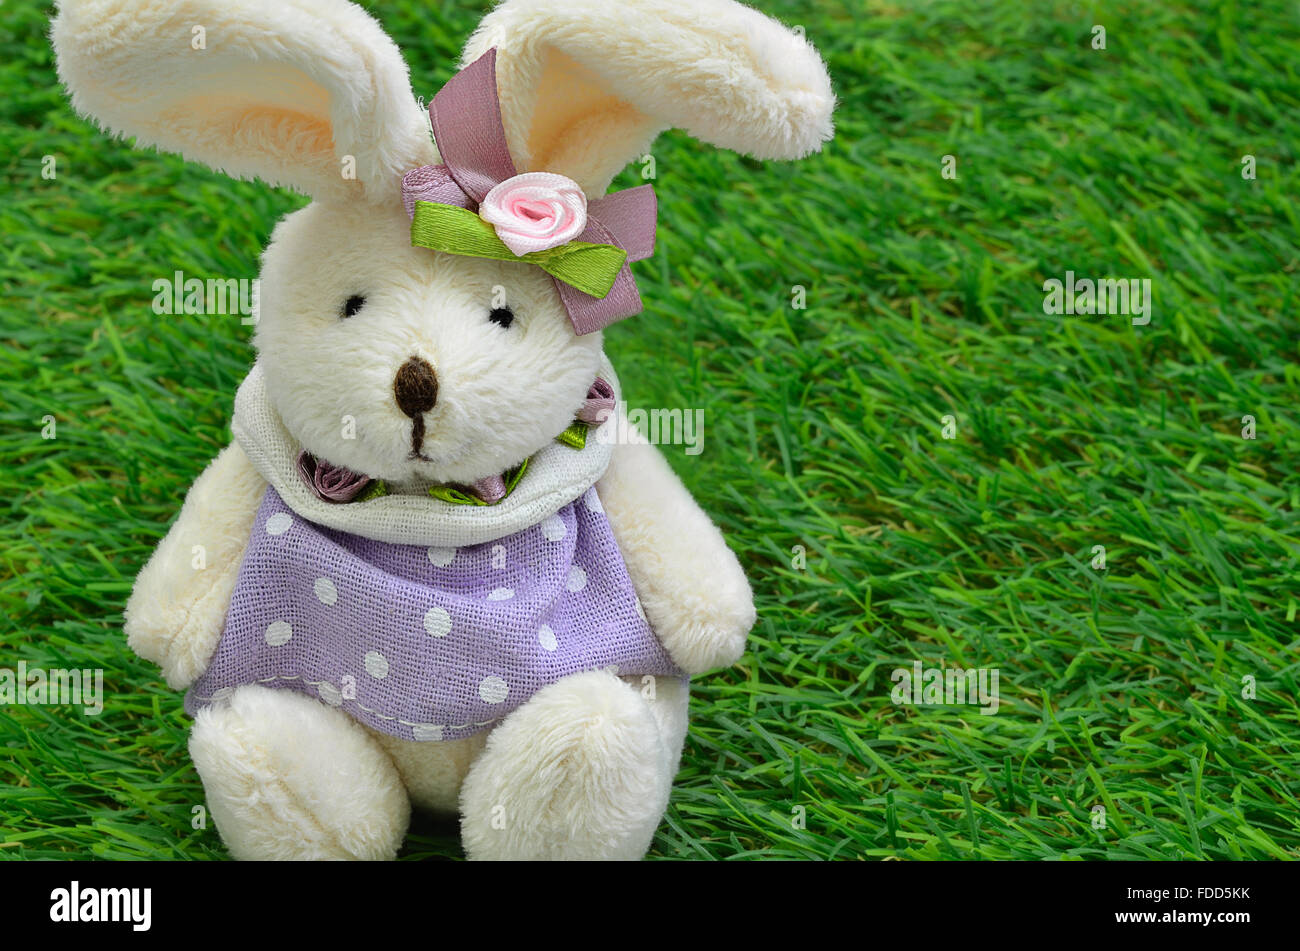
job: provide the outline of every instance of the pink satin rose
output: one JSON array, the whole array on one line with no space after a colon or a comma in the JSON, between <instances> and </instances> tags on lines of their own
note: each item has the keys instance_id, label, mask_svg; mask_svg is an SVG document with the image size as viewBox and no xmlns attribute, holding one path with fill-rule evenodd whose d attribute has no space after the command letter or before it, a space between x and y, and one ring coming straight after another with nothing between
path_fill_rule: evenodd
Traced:
<instances>
[{"instance_id":1,"label":"pink satin rose","mask_svg":"<svg viewBox=\"0 0 1300 951\"><path fill-rule=\"evenodd\" d=\"M589 388L584 406L577 412L577 419L587 423L599 426L613 413L616 405L612 385L602 377L597 377Z\"/></svg>"},{"instance_id":2,"label":"pink satin rose","mask_svg":"<svg viewBox=\"0 0 1300 951\"><path fill-rule=\"evenodd\" d=\"M499 238L517 256L561 246L578 237L585 229L587 217L587 198L577 183L562 175L544 172L530 172L517 175L494 186L485 196L479 207L479 217L493 225Z\"/></svg>"},{"instance_id":3,"label":"pink satin rose","mask_svg":"<svg viewBox=\"0 0 1300 951\"><path fill-rule=\"evenodd\" d=\"M333 503L345 503L353 501L372 481L369 477L355 473L341 466L336 466L318 459L305 450L300 450L297 457L297 465L299 473L303 480L322 501Z\"/></svg>"}]
</instances>

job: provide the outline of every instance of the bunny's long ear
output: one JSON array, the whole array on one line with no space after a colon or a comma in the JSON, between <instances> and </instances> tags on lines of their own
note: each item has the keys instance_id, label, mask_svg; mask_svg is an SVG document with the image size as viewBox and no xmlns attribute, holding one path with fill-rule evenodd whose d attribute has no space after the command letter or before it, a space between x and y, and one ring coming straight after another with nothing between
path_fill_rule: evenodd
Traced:
<instances>
[{"instance_id":1,"label":"bunny's long ear","mask_svg":"<svg viewBox=\"0 0 1300 951\"><path fill-rule=\"evenodd\" d=\"M765 159L795 159L817 150L831 137L834 97L827 72L817 52L800 34L733 0L507 0L485 17L467 45L461 65L472 62L492 47L497 47L497 80L508 144L517 169L559 172L575 179L590 195L602 194L617 171L646 151L659 131L677 126L704 142Z\"/></svg>"},{"instance_id":2,"label":"bunny's long ear","mask_svg":"<svg viewBox=\"0 0 1300 951\"><path fill-rule=\"evenodd\" d=\"M370 16L345 0L62 0L51 30L59 75L70 91L75 108L115 134L136 137L139 145L154 145L241 178L255 177L320 197L397 196L402 172L431 158L426 123L411 92L407 70L398 49Z\"/></svg>"}]
</instances>

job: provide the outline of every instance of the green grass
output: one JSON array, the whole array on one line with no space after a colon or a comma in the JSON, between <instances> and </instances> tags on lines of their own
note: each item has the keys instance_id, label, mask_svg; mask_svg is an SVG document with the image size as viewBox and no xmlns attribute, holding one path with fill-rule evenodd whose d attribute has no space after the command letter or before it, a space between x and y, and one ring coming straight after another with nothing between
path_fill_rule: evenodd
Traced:
<instances>
[{"instance_id":1,"label":"green grass","mask_svg":"<svg viewBox=\"0 0 1300 951\"><path fill-rule=\"evenodd\" d=\"M662 229L659 254L636 268L648 311L606 334L631 405L705 408L705 452L669 458L748 567L761 617L740 665L697 680L684 763L652 854L669 858L1294 858L1300 855L1297 404L1300 276L1300 84L1295 5L1286 2L1075 4L955 0L902 4L762 0L760 7L804 29L825 54L841 98L837 137L820 156L796 165L764 164L705 148L674 132L655 145ZM187 757L181 697L124 646L120 615L132 581L205 463L227 442L232 393L253 358L246 329L233 317L154 317L151 282L172 273L251 278L274 221L302 199L111 142L73 115L58 89L44 35L47 10L16 0L0 5L0 133L4 174L0 402L5 527L0 546L0 666L103 667L109 704L98 718L64 708L0 707L0 857L217 858L225 854L215 830L190 827L204 791ZM392 2L372 7L403 48L424 96L449 77L455 53L484 4ZM1044 315L1042 282L1075 274L1152 279L1152 321ZM894 706L890 671L913 663L999 669L1001 708ZM407 856L460 856L454 824L419 820ZM1092 24L1107 26L1107 49L1090 47ZM58 179L40 177L43 155L58 157ZM40 438L44 415L57 417L57 440ZM1107 828L1091 828L1092 806L1107 807ZM955 181L939 174L946 154L958 157ZM807 309L791 308L793 285L806 287ZM1240 175L1245 154L1257 157L1257 179ZM1092 569L1093 546L1106 546L1106 570ZM1257 439L1240 438L1246 414L1257 419ZM956 417L956 438L942 438L943 416Z\"/></svg>"}]
</instances>

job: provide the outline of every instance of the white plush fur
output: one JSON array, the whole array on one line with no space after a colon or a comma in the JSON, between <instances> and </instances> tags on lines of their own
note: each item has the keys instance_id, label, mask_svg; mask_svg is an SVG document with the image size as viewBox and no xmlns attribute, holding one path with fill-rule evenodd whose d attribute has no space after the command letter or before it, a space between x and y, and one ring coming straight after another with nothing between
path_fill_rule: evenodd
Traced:
<instances>
[{"instance_id":1,"label":"white plush fur","mask_svg":"<svg viewBox=\"0 0 1300 951\"><path fill-rule=\"evenodd\" d=\"M450 256L412 247L398 184L406 169L438 161L397 49L368 14L345 0L61 0L52 35L59 71L77 108L110 130L241 176L301 189L317 200L279 223L263 259L258 349L269 397L291 435L322 459L395 483L466 482L501 472L547 445L571 421L601 363L601 334L575 336L549 277L530 265ZM190 746L218 826L233 855L243 858L386 858L396 854L411 804L460 811L466 852L474 858L637 858L646 851L667 802L686 730L687 689L663 678L649 686L596 670L549 685L488 733L457 742L415 744L371 733L341 712L297 693L247 686L198 714ZM645 151L659 131L676 125L705 141L765 158L799 158L829 139L834 99L824 66L802 36L730 0L506 0L484 19L465 51L465 63L495 44L504 124L518 169L566 173L596 198L622 166ZM653 446L619 445L597 489L650 622L677 664L694 673L736 661L755 617L748 583L722 538ZM265 484L238 446L231 446L196 481L177 521L141 574L126 610L129 644L160 665L169 683L185 687L205 669L219 638L239 564ZM425 461L408 459L410 424L394 402L393 375L413 355L438 372L438 401L426 416ZM516 313L508 330L486 319L500 305ZM343 320L344 301L364 296L361 313ZM194 545L206 548L207 567L191 569ZM206 49L193 49L194 27L202 27Z\"/></svg>"},{"instance_id":2,"label":"white plush fur","mask_svg":"<svg viewBox=\"0 0 1300 951\"><path fill-rule=\"evenodd\" d=\"M669 747L680 742L677 737L664 737L650 702L633 686L604 670L573 675L543 689L496 728L465 779L461 798L462 838L468 857L482 859L636 859L645 854L665 808L677 763Z\"/></svg>"},{"instance_id":3,"label":"white plush fur","mask_svg":"<svg viewBox=\"0 0 1300 951\"><path fill-rule=\"evenodd\" d=\"M303 694L252 685L238 688L227 702L200 710L190 737L190 752L204 784L208 806L231 854L238 859L388 859L394 857L404 837L409 817L409 801L396 767L377 742L350 716Z\"/></svg>"},{"instance_id":4,"label":"white plush fur","mask_svg":"<svg viewBox=\"0 0 1300 951\"><path fill-rule=\"evenodd\" d=\"M750 586L737 560L714 525L683 486L658 449L649 443L622 417L622 425L634 440L616 447L607 471L597 484L598 495L612 527L631 578L654 631L674 661L691 675L734 664L743 653L745 639L756 619Z\"/></svg>"},{"instance_id":5,"label":"white plush fur","mask_svg":"<svg viewBox=\"0 0 1300 951\"><path fill-rule=\"evenodd\" d=\"M319 458L392 482L467 482L502 471L546 446L572 421L601 365L601 334L575 335L550 278L535 265L440 254L410 244L409 221L395 191L394 201L378 206L316 202L279 223L263 260L260 319L255 338L270 397L289 431ZM433 462L409 460L411 423L394 402L393 381L399 367L412 356L425 358L438 373L438 398L426 419L424 452ZM503 304L516 314L509 329L488 321L489 312ZM366 306L352 318L339 319L343 304L352 295L365 296Z\"/></svg>"},{"instance_id":6,"label":"white plush fur","mask_svg":"<svg viewBox=\"0 0 1300 951\"><path fill-rule=\"evenodd\" d=\"M235 176L293 187L315 197L349 201L361 193L386 200L404 171L433 159L426 121L410 91L407 69L395 45L372 18L353 3L329 0L62 0L52 31L59 73L79 111L96 118L107 130L184 156ZM346 177L345 155L355 159L355 178ZM205 49L196 49L195 27L202 27Z\"/></svg>"},{"instance_id":7,"label":"white plush fur","mask_svg":"<svg viewBox=\"0 0 1300 951\"><path fill-rule=\"evenodd\" d=\"M393 760L405 785L412 804L418 807L441 813L457 813L462 782L470 767L482 751L490 734L482 732L461 739L436 742L424 742L405 740L377 731L370 732Z\"/></svg>"},{"instance_id":8,"label":"white plush fur","mask_svg":"<svg viewBox=\"0 0 1300 951\"><path fill-rule=\"evenodd\" d=\"M524 787L539 780L529 772L539 767L532 739L534 732L553 736L566 725L557 720L569 716L567 704L573 704L573 691L585 691L585 679L565 691L565 704L555 703L553 691L542 703L529 703L520 708L521 719L531 721L534 727L495 731L439 743L419 743L372 731L373 738L391 755L414 805L439 812L457 812L465 775L480 756L489 737L493 737L494 759L497 766L477 769L483 783L491 773L494 782L522 782L517 798L525 798ZM681 748L686 736L686 713L691 695L686 684L671 678L620 677L647 706L659 732L654 746L661 756L653 768L657 781L671 783L681 759ZM465 803L489 806L477 810L488 831L495 833L489 800L470 791L464 794ZM633 748L633 759L640 761L641 751ZM501 843L509 840L493 838L486 841ZM571 761L570 768L581 768L581 764ZM607 757L609 750L599 750L599 755ZM555 817L542 817L554 823ZM608 823L599 819L597 825Z\"/></svg>"},{"instance_id":9,"label":"white plush fur","mask_svg":"<svg viewBox=\"0 0 1300 951\"><path fill-rule=\"evenodd\" d=\"M189 491L178 517L139 575L125 609L125 628L130 648L140 656L159 664L170 686L187 688L207 667L221 635L239 567L248 543L255 513L267 486L238 445L232 443L204 470Z\"/></svg>"},{"instance_id":10,"label":"white plush fur","mask_svg":"<svg viewBox=\"0 0 1300 951\"><path fill-rule=\"evenodd\" d=\"M798 159L820 148L832 135L833 93L822 59L802 35L733 0L628 0L584 3L573 0L511 0L486 16L464 50L462 66L496 46L503 118L511 153L519 169L556 171L575 179L591 194L601 194L622 166L646 152L657 134L669 127L680 127L701 141L764 159Z\"/></svg>"}]
</instances>

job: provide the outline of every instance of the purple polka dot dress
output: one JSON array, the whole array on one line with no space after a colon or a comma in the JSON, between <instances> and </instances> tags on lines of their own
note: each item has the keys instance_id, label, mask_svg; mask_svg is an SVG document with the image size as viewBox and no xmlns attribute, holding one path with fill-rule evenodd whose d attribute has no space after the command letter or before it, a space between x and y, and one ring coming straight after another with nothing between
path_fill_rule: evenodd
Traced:
<instances>
[{"instance_id":1,"label":"purple polka dot dress","mask_svg":"<svg viewBox=\"0 0 1300 951\"><path fill-rule=\"evenodd\" d=\"M314 524L292 511L272 487L267 489L238 575L223 633L209 668L187 694L185 707L192 714L248 683L299 691L342 709L369 727L407 740L456 740L491 727L545 686L581 670L610 669L621 675L683 677L649 628L594 487L535 526L491 542L458 548L433 548L376 541Z\"/></svg>"}]
</instances>

